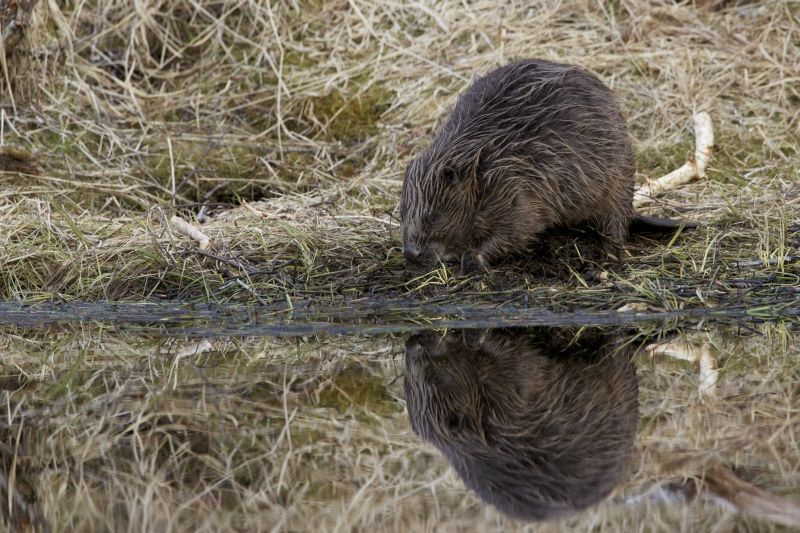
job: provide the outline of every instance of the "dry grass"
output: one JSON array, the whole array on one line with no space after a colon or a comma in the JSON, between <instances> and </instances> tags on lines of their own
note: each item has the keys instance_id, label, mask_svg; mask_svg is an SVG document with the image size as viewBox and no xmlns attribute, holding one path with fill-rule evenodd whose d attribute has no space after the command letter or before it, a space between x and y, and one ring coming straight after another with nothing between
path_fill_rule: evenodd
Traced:
<instances>
[{"instance_id":1,"label":"dry grass","mask_svg":"<svg viewBox=\"0 0 800 533\"><path fill-rule=\"evenodd\" d=\"M407 293L554 285L536 266L513 263L493 278L464 283L441 272L417 279L402 270L398 225L394 215L405 161L426 144L438 120L474 75L517 57L537 56L584 65L605 79L621 96L636 144L640 171L649 177L677 167L692 149L691 114L698 110L710 111L717 128L717 150L707 180L666 195L649 212L702 220L710 225L673 242L633 246L633 258L618 276L647 299L651 280L671 278L701 286L739 276L730 266L738 259L765 261L747 269L756 280L788 272L787 285L796 282L798 246L800 26L796 2L736 3L714 12L670 2L544 2L534 7L496 7L494 2L425 4L388 2L181 1L140 3L75 1L57 9L54 2L39 2L27 42L7 58L14 92L3 92L2 145L20 147L40 155L37 164L1 174L0 204L0 297L25 301L48 299L146 299L282 301L291 298L384 292ZM200 220L212 239L211 255L197 254L194 243L169 231L166 222L174 212ZM574 293L588 264L571 262L576 275L562 274L558 282ZM655 304L677 298L673 292L658 288Z\"/></svg>"},{"instance_id":2,"label":"dry grass","mask_svg":"<svg viewBox=\"0 0 800 533\"><path fill-rule=\"evenodd\" d=\"M26 503L56 531L147 530L215 531L226 530L418 531L449 530L507 531L527 528L484 506L466 491L439 454L412 435L403 403L402 339L383 337L367 339L321 338L302 340L216 338L203 354L176 356L193 350L193 343L131 337L101 328L89 327L23 336L10 334L1 339L3 404L10 408L0 422L3 447L4 473L14 473L17 491L30 499ZM629 479L605 503L575 518L539 529L625 531L637 530L770 531L772 525L705 503L635 501L653 483L699 475L712 460L733 466L740 476L773 493L796 500L800 497L800 457L796 452L800 426L796 385L800 372L800 353L789 329L765 325L756 335L732 336L735 330L688 334L694 338L709 339L719 348L721 373L716 399L699 397L697 372L688 362L638 357L641 423Z\"/></svg>"}]
</instances>

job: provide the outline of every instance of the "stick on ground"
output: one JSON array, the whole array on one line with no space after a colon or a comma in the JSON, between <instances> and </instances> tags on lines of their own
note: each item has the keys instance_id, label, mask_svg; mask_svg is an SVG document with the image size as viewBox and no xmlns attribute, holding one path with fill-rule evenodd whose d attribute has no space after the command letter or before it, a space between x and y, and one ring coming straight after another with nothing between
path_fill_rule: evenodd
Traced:
<instances>
[{"instance_id":1,"label":"stick on ground","mask_svg":"<svg viewBox=\"0 0 800 533\"><path fill-rule=\"evenodd\" d=\"M199 243L199 249L204 250L210 246L210 238L200 230L178 216L173 216L171 220L171 224L175 231L193 239Z\"/></svg>"},{"instance_id":2,"label":"stick on ground","mask_svg":"<svg viewBox=\"0 0 800 533\"><path fill-rule=\"evenodd\" d=\"M633 203L634 207L638 207L652 201L654 196L660 193L705 176L705 168L712 155L714 140L713 126L709 114L705 112L694 115L694 124L696 143L695 155L678 169L657 179L650 179L635 191Z\"/></svg>"}]
</instances>

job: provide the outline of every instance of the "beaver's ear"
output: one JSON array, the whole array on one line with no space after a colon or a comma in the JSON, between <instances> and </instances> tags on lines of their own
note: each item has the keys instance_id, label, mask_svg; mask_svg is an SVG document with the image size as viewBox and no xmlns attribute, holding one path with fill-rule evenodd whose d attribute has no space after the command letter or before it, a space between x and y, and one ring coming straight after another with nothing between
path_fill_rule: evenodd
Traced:
<instances>
[{"instance_id":1,"label":"beaver's ear","mask_svg":"<svg viewBox=\"0 0 800 533\"><path fill-rule=\"evenodd\" d=\"M446 166L442 168L440 173L440 177L445 184L454 184L459 180L459 175L455 168L451 166Z\"/></svg>"},{"instance_id":2,"label":"beaver's ear","mask_svg":"<svg viewBox=\"0 0 800 533\"><path fill-rule=\"evenodd\" d=\"M471 176L477 179L486 169L486 159L487 159L484 155L484 147L481 147L472 161L470 172Z\"/></svg>"}]
</instances>

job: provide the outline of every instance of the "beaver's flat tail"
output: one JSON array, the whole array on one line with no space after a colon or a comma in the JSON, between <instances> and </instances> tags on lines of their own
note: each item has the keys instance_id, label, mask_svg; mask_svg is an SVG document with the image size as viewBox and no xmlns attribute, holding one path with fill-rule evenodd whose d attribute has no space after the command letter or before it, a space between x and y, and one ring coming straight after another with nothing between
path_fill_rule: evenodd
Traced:
<instances>
[{"instance_id":1,"label":"beaver's flat tail","mask_svg":"<svg viewBox=\"0 0 800 533\"><path fill-rule=\"evenodd\" d=\"M698 227L699 223L694 221L680 220L647 216L635 212L629 226L630 233L659 233L672 232L680 228L687 229L692 229Z\"/></svg>"}]
</instances>

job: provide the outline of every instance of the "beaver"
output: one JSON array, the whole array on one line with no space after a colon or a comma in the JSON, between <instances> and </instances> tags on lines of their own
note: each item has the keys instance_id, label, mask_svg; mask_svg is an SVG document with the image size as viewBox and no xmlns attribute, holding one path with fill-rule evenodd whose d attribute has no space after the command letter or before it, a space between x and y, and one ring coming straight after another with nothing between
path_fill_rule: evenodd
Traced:
<instances>
[{"instance_id":1,"label":"beaver","mask_svg":"<svg viewBox=\"0 0 800 533\"><path fill-rule=\"evenodd\" d=\"M513 518L535 521L566 517L602 500L623 480L631 457L638 418L638 388L631 347L619 337L602 331L584 330L578 336L576 330L540 327L527 329L503 329L442 335L432 331L411 337L406 341L404 390L413 432L439 449L465 484L487 502Z\"/></svg>"},{"instance_id":2,"label":"beaver","mask_svg":"<svg viewBox=\"0 0 800 533\"><path fill-rule=\"evenodd\" d=\"M429 147L406 167L399 206L403 233L403 254L407 263L429 266L437 262L459 262L460 271L467 272L529 247L546 228L587 224L603 236L608 254L618 257L634 221L643 229L676 229L681 222L638 215L632 207L635 167L633 150L625 121L613 92L596 76L576 66L532 58L508 64L476 80L458 99L454 108Z\"/></svg>"}]
</instances>

